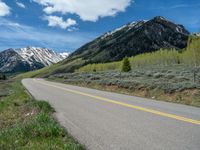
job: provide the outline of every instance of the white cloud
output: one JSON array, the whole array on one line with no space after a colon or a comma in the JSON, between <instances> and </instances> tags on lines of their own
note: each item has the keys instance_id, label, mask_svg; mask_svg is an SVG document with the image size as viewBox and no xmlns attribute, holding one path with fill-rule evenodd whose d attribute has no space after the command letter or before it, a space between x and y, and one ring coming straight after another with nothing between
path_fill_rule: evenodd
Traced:
<instances>
[{"instance_id":1,"label":"white cloud","mask_svg":"<svg viewBox=\"0 0 200 150\"><path fill-rule=\"evenodd\" d=\"M0 18L2 16L6 16L10 14L10 9L8 5L5 4L7 3L5 3L0 0Z\"/></svg>"},{"instance_id":2,"label":"white cloud","mask_svg":"<svg viewBox=\"0 0 200 150\"><path fill-rule=\"evenodd\" d=\"M51 14L57 12L64 14L77 14L82 20L87 21L97 21L99 18L109 16L113 16L117 14L118 12L122 12L130 5L132 0L32 0L44 6L44 12L47 14Z\"/></svg>"},{"instance_id":3,"label":"white cloud","mask_svg":"<svg viewBox=\"0 0 200 150\"><path fill-rule=\"evenodd\" d=\"M46 16L45 15L44 20L48 20L49 24L48 22L48 26L55 27L56 27L56 26L61 28L64 29L68 28L69 27L77 24L76 21L70 18L68 18L65 22L62 17L54 16Z\"/></svg>"},{"instance_id":4,"label":"white cloud","mask_svg":"<svg viewBox=\"0 0 200 150\"><path fill-rule=\"evenodd\" d=\"M23 8L27 8L26 7L23 3L16 1L16 3L19 7Z\"/></svg>"},{"instance_id":5,"label":"white cloud","mask_svg":"<svg viewBox=\"0 0 200 150\"><path fill-rule=\"evenodd\" d=\"M78 48L82 45L90 41L96 37L97 37L97 34L93 33L81 32L72 32L74 33L68 32L64 33L64 32L61 33L43 29L39 28L36 28L29 26L21 24L2 18L0 18L0 51L9 48L16 48L25 47L28 45L39 47L45 47L56 50L63 50L67 49L70 50L74 50Z\"/></svg>"}]
</instances>

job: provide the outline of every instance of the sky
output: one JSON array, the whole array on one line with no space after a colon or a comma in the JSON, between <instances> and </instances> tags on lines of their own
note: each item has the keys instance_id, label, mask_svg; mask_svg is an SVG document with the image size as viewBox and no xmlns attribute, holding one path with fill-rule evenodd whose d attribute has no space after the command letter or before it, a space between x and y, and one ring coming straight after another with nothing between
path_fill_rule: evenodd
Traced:
<instances>
[{"instance_id":1,"label":"sky","mask_svg":"<svg viewBox=\"0 0 200 150\"><path fill-rule=\"evenodd\" d=\"M156 16L162 16L178 24L184 25L186 29L193 33L194 32L200 32L200 0L0 0L0 51L10 48L20 48L29 46L44 47L60 52L72 52L86 43L105 33L130 22L142 20L149 20Z\"/></svg>"}]
</instances>

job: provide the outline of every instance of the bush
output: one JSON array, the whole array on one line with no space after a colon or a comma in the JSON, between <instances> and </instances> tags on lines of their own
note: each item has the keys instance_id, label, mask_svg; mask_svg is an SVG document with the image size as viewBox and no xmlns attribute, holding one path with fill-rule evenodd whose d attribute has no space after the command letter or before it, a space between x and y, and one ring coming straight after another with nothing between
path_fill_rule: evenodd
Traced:
<instances>
[{"instance_id":1,"label":"bush","mask_svg":"<svg viewBox=\"0 0 200 150\"><path fill-rule=\"evenodd\" d=\"M128 57L124 58L122 63L122 67L121 71L123 72L127 72L131 71L131 66L128 58L126 58Z\"/></svg>"},{"instance_id":2,"label":"bush","mask_svg":"<svg viewBox=\"0 0 200 150\"><path fill-rule=\"evenodd\" d=\"M0 75L0 80L6 80L7 78L5 74L1 74L3 75Z\"/></svg>"}]
</instances>

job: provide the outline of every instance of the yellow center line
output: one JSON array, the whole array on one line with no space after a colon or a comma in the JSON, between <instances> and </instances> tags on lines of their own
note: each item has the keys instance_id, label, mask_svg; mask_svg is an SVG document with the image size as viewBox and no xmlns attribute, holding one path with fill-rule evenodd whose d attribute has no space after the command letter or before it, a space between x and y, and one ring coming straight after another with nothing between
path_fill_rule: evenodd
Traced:
<instances>
[{"instance_id":1,"label":"yellow center line","mask_svg":"<svg viewBox=\"0 0 200 150\"><path fill-rule=\"evenodd\" d=\"M161 116L162 116L174 119L181 121L182 121L198 125L200 125L200 120L195 120L176 115L163 112L151 109L150 109L143 107L134 105L121 102L117 101L102 97L82 92L69 89L53 85L47 83L43 83L35 80L37 82L41 84L56 88L61 89L68 92L76 94L85 96L96 99L97 100L103 101L114 104L130 108L146 112L154 114Z\"/></svg>"}]
</instances>

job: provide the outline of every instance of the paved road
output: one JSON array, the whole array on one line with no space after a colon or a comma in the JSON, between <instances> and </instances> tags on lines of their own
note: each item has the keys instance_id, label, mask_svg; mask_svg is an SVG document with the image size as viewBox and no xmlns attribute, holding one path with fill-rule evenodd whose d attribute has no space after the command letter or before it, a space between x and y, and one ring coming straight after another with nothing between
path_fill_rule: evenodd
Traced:
<instances>
[{"instance_id":1,"label":"paved road","mask_svg":"<svg viewBox=\"0 0 200 150\"><path fill-rule=\"evenodd\" d=\"M80 87L68 85L46 81L42 79L24 79L22 82L32 95L38 100L46 100L56 109L56 116L60 122L70 133L90 150L200 150L200 109L193 107L163 102L119 94Z\"/></svg>"}]
</instances>

